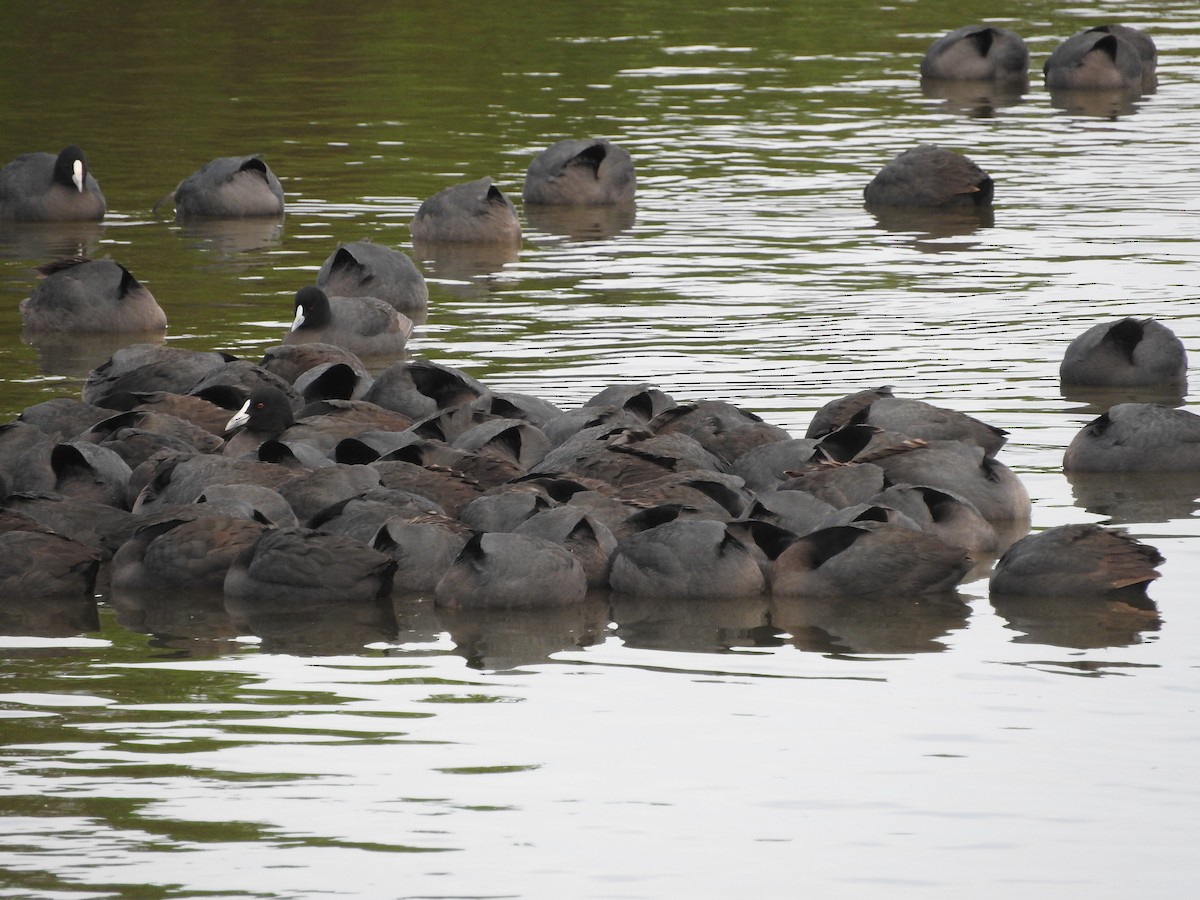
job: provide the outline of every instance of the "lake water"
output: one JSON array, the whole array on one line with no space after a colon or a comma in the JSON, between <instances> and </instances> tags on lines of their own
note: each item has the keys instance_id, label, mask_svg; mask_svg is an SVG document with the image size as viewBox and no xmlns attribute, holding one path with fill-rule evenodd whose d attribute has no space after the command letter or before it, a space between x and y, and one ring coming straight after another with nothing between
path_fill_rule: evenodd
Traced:
<instances>
[{"instance_id":1,"label":"lake water","mask_svg":"<svg viewBox=\"0 0 1200 900\"><path fill-rule=\"evenodd\" d=\"M1079 497L1061 473L1062 449L1099 408L1061 396L1056 372L1067 342L1095 322L1128 314L1162 319L1199 355L1200 10L1185 2L1010 5L1033 56L1031 88L1020 98L947 99L922 92L916 65L934 36L995 13L995 4L967 2L688 4L625 1L599 6L538 2L336 6L324 4L7 4L0 46L0 160L79 142L109 201L109 216L95 228L0 230L0 414L77 391L114 344L25 345L16 306L34 283L33 266L78 250L124 262L168 311L171 344L257 357L291 322L291 298L339 241L366 237L414 253L407 225L421 200L452 182L491 174L516 203L530 156L561 137L607 135L632 151L640 183L635 215L548 220L527 216L519 255L417 258L430 284L430 311L412 353L463 368L490 386L577 406L609 383L651 381L678 399L728 399L798 434L827 399L879 385L976 415L1011 432L1001 456L1029 487L1035 529L1071 522L1118 522L1168 559L1151 591L1159 618L1091 606L1041 611L991 605L984 577L962 585L958 603L827 609L755 598L712 605L598 600L567 612L449 616L419 601L397 607L398 628L366 620L249 629L218 608L172 617L168 609L47 612L0 640L0 897L774 897L1194 897L1200 877L1195 847L1200 819L1200 536L1194 495L1169 484ZM965 152L996 178L995 221L942 226L877 219L862 208L861 187L897 151L929 141ZM1106 20L1143 27L1160 47L1158 91L1125 105L1060 106L1040 85L1040 64L1062 37ZM289 207L282 227L252 223L239 235L196 233L150 211L181 178L212 157L260 152L283 180Z\"/></svg>"}]
</instances>

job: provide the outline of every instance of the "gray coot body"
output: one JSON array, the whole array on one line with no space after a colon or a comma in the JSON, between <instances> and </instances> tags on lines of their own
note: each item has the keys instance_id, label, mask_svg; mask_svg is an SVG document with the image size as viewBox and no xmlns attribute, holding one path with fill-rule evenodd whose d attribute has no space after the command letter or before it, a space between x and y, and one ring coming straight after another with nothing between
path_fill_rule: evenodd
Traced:
<instances>
[{"instance_id":1,"label":"gray coot body","mask_svg":"<svg viewBox=\"0 0 1200 900\"><path fill-rule=\"evenodd\" d=\"M1023 538L1011 546L997 563L990 581L990 593L1026 596L1090 596L1136 599L1145 595L1146 586L1160 574L1155 568L1165 561L1157 549L1133 539L1120 529L1105 528L1094 524L1072 524L1052 528Z\"/></svg>"},{"instance_id":2,"label":"gray coot body","mask_svg":"<svg viewBox=\"0 0 1200 900\"><path fill-rule=\"evenodd\" d=\"M899 484L891 486L873 498L873 502L893 508L903 513L919 525L922 530L939 538L949 545L961 547L977 559L996 550L999 538L995 529L972 503L954 493L920 485Z\"/></svg>"},{"instance_id":3,"label":"gray coot body","mask_svg":"<svg viewBox=\"0 0 1200 900\"><path fill-rule=\"evenodd\" d=\"M590 588L599 588L608 584L610 558L618 543L611 531L597 518L589 514L585 508L580 507L560 506L537 513L526 520L516 529L516 533L532 535L550 540L561 545L577 559L583 567Z\"/></svg>"},{"instance_id":4,"label":"gray coot body","mask_svg":"<svg viewBox=\"0 0 1200 900\"><path fill-rule=\"evenodd\" d=\"M993 200L993 182L991 177L966 156L938 146L925 144L903 151L884 166L864 189L864 200L868 206L934 208L987 207Z\"/></svg>"},{"instance_id":5,"label":"gray coot body","mask_svg":"<svg viewBox=\"0 0 1200 900\"><path fill-rule=\"evenodd\" d=\"M89 333L161 331L167 327L166 315L153 296L125 267L110 259L92 260L74 258L41 269L48 276L35 286L30 296L21 302L20 310L26 331L42 333L84 332Z\"/></svg>"},{"instance_id":6,"label":"gray coot body","mask_svg":"<svg viewBox=\"0 0 1200 900\"><path fill-rule=\"evenodd\" d=\"M243 405L228 420L224 428L228 436L224 454L239 457L255 454L262 442L278 439L295 421L294 410L286 393L272 386L262 386L251 393Z\"/></svg>"},{"instance_id":7,"label":"gray coot body","mask_svg":"<svg viewBox=\"0 0 1200 900\"><path fill-rule=\"evenodd\" d=\"M971 559L961 547L951 547L932 535L895 525L874 526L843 525L822 529L799 539L778 555L773 564L773 592L777 594L818 597L840 596L864 598L953 591L971 567Z\"/></svg>"},{"instance_id":8,"label":"gray coot body","mask_svg":"<svg viewBox=\"0 0 1200 900\"><path fill-rule=\"evenodd\" d=\"M1096 30L1089 30L1075 34L1061 43L1042 66L1046 86L1051 89L1082 90L1142 90L1144 67L1137 49L1125 39L1114 33Z\"/></svg>"},{"instance_id":9,"label":"gray coot body","mask_svg":"<svg viewBox=\"0 0 1200 900\"><path fill-rule=\"evenodd\" d=\"M1117 321L1097 324L1073 340L1065 352L1060 368L1060 381L1065 386L1108 387L1161 387L1186 392L1187 380L1187 356L1183 344L1171 330L1155 320L1127 317Z\"/></svg>"},{"instance_id":10,"label":"gray coot body","mask_svg":"<svg viewBox=\"0 0 1200 900\"><path fill-rule=\"evenodd\" d=\"M223 583L226 597L247 603L287 602L297 605L336 602L361 602L385 597L390 593L395 564L390 558L352 539L301 528L283 528L266 530L260 538L236 556Z\"/></svg>"},{"instance_id":11,"label":"gray coot body","mask_svg":"<svg viewBox=\"0 0 1200 900\"><path fill-rule=\"evenodd\" d=\"M447 187L421 204L411 224L411 232L414 240L435 243L439 242L495 244L520 244L521 228L515 208L488 176L474 181Z\"/></svg>"},{"instance_id":12,"label":"gray coot body","mask_svg":"<svg viewBox=\"0 0 1200 900\"><path fill-rule=\"evenodd\" d=\"M316 285L330 296L357 297L373 297L383 300L407 315L423 314L427 308L428 290L424 277L410 258L402 252L364 240L341 245L323 262L316 279Z\"/></svg>"},{"instance_id":13,"label":"gray coot body","mask_svg":"<svg viewBox=\"0 0 1200 900\"><path fill-rule=\"evenodd\" d=\"M83 151L71 144L56 155L43 152L24 154L0 169L0 220L38 222L63 221L99 221L106 213L106 202L97 182L89 173Z\"/></svg>"},{"instance_id":14,"label":"gray coot body","mask_svg":"<svg viewBox=\"0 0 1200 900\"><path fill-rule=\"evenodd\" d=\"M1142 66L1143 87L1149 87L1153 85L1156 76L1157 64L1157 47L1152 38L1144 32L1132 27L1118 24L1109 24L1090 28L1090 32L1112 34L1125 41L1132 46L1137 53Z\"/></svg>"},{"instance_id":15,"label":"gray coot body","mask_svg":"<svg viewBox=\"0 0 1200 900\"><path fill-rule=\"evenodd\" d=\"M611 205L633 201L636 190L636 178L632 159L625 149L604 139L577 140L569 139L558 142L535 156L528 166L523 189L523 200L529 204L564 205Z\"/></svg>"},{"instance_id":16,"label":"gray coot body","mask_svg":"<svg viewBox=\"0 0 1200 900\"><path fill-rule=\"evenodd\" d=\"M198 381L227 362L228 358L219 353L189 350L177 347L140 343L121 348L111 358L90 372L83 387L82 398L85 402L104 406L114 397L128 392L165 391L180 393L188 393Z\"/></svg>"},{"instance_id":17,"label":"gray coot body","mask_svg":"<svg viewBox=\"0 0 1200 900\"><path fill-rule=\"evenodd\" d=\"M464 546L458 557L436 586L435 601L438 606L467 609L480 608L524 608L567 605L582 602L587 592L587 578L582 566L565 548L548 540L524 534L498 533L475 534Z\"/></svg>"},{"instance_id":18,"label":"gray coot body","mask_svg":"<svg viewBox=\"0 0 1200 900\"><path fill-rule=\"evenodd\" d=\"M319 287L307 286L295 294L295 318L290 329L283 339L284 344L319 342L338 346L359 356L387 356L402 355L413 328L412 321L385 302L373 297L329 297Z\"/></svg>"},{"instance_id":19,"label":"gray coot body","mask_svg":"<svg viewBox=\"0 0 1200 900\"><path fill-rule=\"evenodd\" d=\"M1028 78L1029 51L1023 39L1011 30L985 25L968 25L952 31L933 42L919 65L922 78L944 80L1001 80L1016 81Z\"/></svg>"},{"instance_id":20,"label":"gray coot body","mask_svg":"<svg viewBox=\"0 0 1200 900\"><path fill-rule=\"evenodd\" d=\"M707 519L687 519L679 518L633 534L621 541L613 554L610 575L610 586L614 591L642 596L692 598L696 599L743 596L761 593L765 586L765 579L758 563L744 544L728 532L725 523Z\"/></svg>"},{"instance_id":21,"label":"gray coot body","mask_svg":"<svg viewBox=\"0 0 1200 900\"><path fill-rule=\"evenodd\" d=\"M1146 403L1123 403L1114 406L1081 429L1066 450L1063 463L1064 471L1123 473L1150 472L1200 473L1200 416L1184 410Z\"/></svg>"},{"instance_id":22,"label":"gray coot body","mask_svg":"<svg viewBox=\"0 0 1200 900\"><path fill-rule=\"evenodd\" d=\"M280 182L264 161L255 156L216 158L183 180L173 194L177 217L214 217L233 218L283 215L284 209L284 194Z\"/></svg>"},{"instance_id":23,"label":"gray coot body","mask_svg":"<svg viewBox=\"0 0 1200 900\"><path fill-rule=\"evenodd\" d=\"M925 446L875 460L875 464L884 471L889 482L893 484L903 483L933 487L956 494L974 505L992 525L1002 522L1018 522L1028 520L1031 512L1030 498L1024 484L1008 466L984 454L984 450L954 441L931 441Z\"/></svg>"},{"instance_id":24,"label":"gray coot body","mask_svg":"<svg viewBox=\"0 0 1200 900\"><path fill-rule=\"evenodd\" d=\"M112 583L115 588L127 590L201 589L221 591L230 564L235 556L259 538L265 526L249 519L204 514L189 520L174 518L144 526L114 554L112 562Z\"/></svg>"},{"instance_id":25,"label":"gray coot body","mask_svg":"<svg viewBox=\"0 0 1200 900\"><path fill-rule=\"evenodd\" d=\"M448 571L470 538L470 531L452 518L435 514L408 517L396 516L384 523L371 541L371 546L393 559L397 564L394 586L397 592L433 591L444 574Z\"/></svg>"},{"instance_id":26,"label":"gray coot body","mask_svg":"<svg viewBox=\"0 0 1200 900\"><path fill-rule=\"evenodd\" d=\"M864 424L910 437L925 440L953 440L982 448L987 456L995 456L1007 440L1007 432L985 423L974 417L955 410L937 406L920 400L893 397L891 386L886 386L870 391L862 391L828 402L815 414L806 435L809 439L823 437L849 425Z\"/></svg>"},{"instance_id":27,"label":"gray coot body","mask_svg":"<svg viewBox=\"0 0 1200 900\"><path fill-rule=\"evenodd\" d=\"M0 593L6 602L41 601L46 597L90 596L95 583L100 557L96 551L84 544L66 537L37 530L15 530L0 534Z\"/></svg>"}]
</instances>

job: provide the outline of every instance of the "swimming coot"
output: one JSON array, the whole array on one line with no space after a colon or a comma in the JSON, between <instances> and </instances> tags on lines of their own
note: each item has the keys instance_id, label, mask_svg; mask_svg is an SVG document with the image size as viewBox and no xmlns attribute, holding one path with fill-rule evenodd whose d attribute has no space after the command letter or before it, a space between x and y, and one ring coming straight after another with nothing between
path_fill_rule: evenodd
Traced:
<instances>
[{"instance_id":1,"label":"swimming coot","mask_svg":"<svg viewBox=\"0 0 1200 900\"><path fill-rule=\"evenodd\" d=\"M233 218L283 215L284 210L284 193L279 180L263 160L256 156L216 158L180 182L174 193L174 200L177 217L220 217Z\"/></svg>"},{"instance_id":2,"label":"swimming coot","mask_svg":"<svg viewBox=\"0 0 1200 900\"><path fill-rule=\"evenodd\" d=\"M922 78L942 80L1021 80L1028 77L1029 53L1026 43L1016 32L995 26L979 25L968 25L950 32L934 41L921 61L920 72Z\"/></svg>"},{"instance_id":3,"label":"swimming coot","mask_svg":"<svg viewBox=\"0 0 1200 900\"><path fill-rule=\"evenodd\" d=\"M0 220L37 222L60 221L98 221L106 214L106 202L98 184L89 172L83 152L78 146L69 145L56 155L43 152L29 153L18 157L0 169Z\"/></svg>"},{"instance_id":4,"label":"swimming coot","mask_svg":"<svg viewBox=\"0 0 1200 900\"><path fill-rule=\"evenodd\" d=\"M38 269L46 276L19 305L26 332L37 333L55 332L60 333L146 332L161 331L167 327L167 316L152 294L122 265L110 259L91 260L78 257L60 261Z\"/></svg>"},{"instance_id":5,"label":"swimming coot","mask_svg":"<svg viewBox=\"0 0 1200 900\"><path fill-rule=\"evenodd\" d=\"M632 158L625 149L605 139L576 140L568 139L557 143L539 153L528 166L523 189L523 200L528 204L565 205L611 205L633 201L636 189L636 179Z\"/></svg>"},{"instance_id":6,"label":"swimming coot","mask_svg":"<svg viewBox=\"0 0 1200 900\"><path fill-rule=\"evenodd\" d=\"M474 181L447 187L421 204L411 224L412 237L415 241L436 242L498 244L520 244L521 230L515 207L493 183L489 176Z\"/></svg>"},{"instance_id":7,"label":"swimming coot","mask_svg":"<svg viewBox=\"0 0 1200 900\"><path fill-rule=\"evenodd\" d=\"M410 317L423 317L427 308L428 290L424 277L409 257L400 251L364 240L341 244L323 263L316 278L316 285L330 296L374 297L383 300Z\"/></svg>"},{"instance_id":8,"label":"swimming coot","mask_svg":"<svg viewBox=\"0 0 1200 900\"><path fill-rule=\"evenodd\" d=\"M935 145L925 144L903 151L884 166L864 189L864 199L868 207L927 207L931 208L984 207L992 204L993 192L993 179L975 163L964 155Z\"/></svg>"}]
</instances>

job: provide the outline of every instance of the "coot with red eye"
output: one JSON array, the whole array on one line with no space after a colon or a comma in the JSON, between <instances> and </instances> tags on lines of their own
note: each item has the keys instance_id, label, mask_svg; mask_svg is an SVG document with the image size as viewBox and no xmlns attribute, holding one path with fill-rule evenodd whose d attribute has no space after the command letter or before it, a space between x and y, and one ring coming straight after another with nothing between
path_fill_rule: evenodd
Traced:
<instances>
[{"instance_id":1,"label":"coot with red eye","mask_svg":"<svg viewBox=\"0 0 1200 900\"><path fill-rule=\"evenodd\" d=\"M254 454L263 442L277 438L294 423L294 412L288 397L283 391L268 385L255 390L240 409L228 420L225 430L228 437L222 453L239 457Z\"/></svg>"}]
</instances>

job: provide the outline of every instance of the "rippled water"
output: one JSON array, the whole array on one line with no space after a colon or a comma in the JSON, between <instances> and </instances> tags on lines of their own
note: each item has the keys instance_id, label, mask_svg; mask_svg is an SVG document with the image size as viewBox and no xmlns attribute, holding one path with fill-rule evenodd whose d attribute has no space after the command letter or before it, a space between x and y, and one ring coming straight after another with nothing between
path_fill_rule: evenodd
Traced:
<instances>
[{"instance_id":1,"label":"rippled water","mask_svg":"<svg viewBox=\"0 0 1200 900\"><path fill-rule=\"evenodd\" d=\"M41 609L1 641L0 896L399 896L612 897L821 895L1183 897L1194 893L1200 624L1193 597L1200 570L1194 496L1168 484L1079 499L1061 473L1061 450L1098 408L1060 396L1056 370L1067 342L1097 320L1128 314L1157 316L1200 354L1195 160L1200 149L1200 15L1186 3L1023 4L1007 24L1028 39L1036 68L1060 38L1096 21L1123 21L1149 30L1161 51L1159 90L1122 109L1061 110L1041 87L989 104L927 96L914 76L921 52L937 34L995 11L983 2L873 5L847 1L726 7L664 3L372 6L352 11L315 4L163 5L10 4L0 42L0 158L79 142L110 202L105 224L76 232L0 229L0 412L78 392L84 373L114 347L24 345L16 306L33 282L32 267L70 250L113 255L149 286L170 316L169 342L254 356L277 342L291 316L291 297L339 241L367 237L415 253L430 283L430 313L413 353L464 368L491 386L576 405L613 381L652 381L680 399L725 398L799 433L826 399L880 384L974 414L1012 433L1002 456L1030 488L1036 528L1076 521L1118 521L1167 556L1152 593L1162 619L1087 608L1040 611L990 604L983 579L963 585L958 603L859 610L749 600L673 607L625 601L541 614L454 616L415 602L399 606L400 634L383 622L243 623L214 608L181 617L164 608ZM452 181L491 174L516 201L529 156L562 136L609 135L635 154L640 188L634 216L525 221L526 239L516 258L425 258L412 249L407 224L420 201ZM965 151L997 179L994 222L951 225L879 220L861 208L861 186L898 150L931 141ZM149 212L180 178L214 156L260 151L283 180L290 208L283 225L215 235L191 232Z\"/></svg>"}]
</instances>

